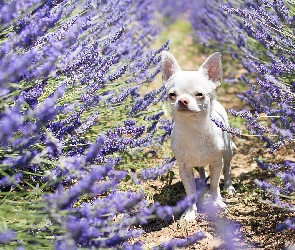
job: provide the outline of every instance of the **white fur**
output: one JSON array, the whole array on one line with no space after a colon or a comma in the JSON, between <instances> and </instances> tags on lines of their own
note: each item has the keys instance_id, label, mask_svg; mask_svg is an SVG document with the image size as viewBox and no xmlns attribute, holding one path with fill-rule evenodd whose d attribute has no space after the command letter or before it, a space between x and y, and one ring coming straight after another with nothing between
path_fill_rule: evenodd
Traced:
<instances>
[{"instance_id":1,"label":"white fur","mask_svg":"<svg viewBox=\"0 0 295 250\"><path fill-rule=\"evenodd\" d=\"M174 122L171 138L171 148L179 165L179 173L187 195L192 195L196 193L196 187L193 170L194 167L200 167L200 177L204 179L207 176L204 170L204 166L209 165L210 177L210 192L213 205L219 208L223 208L226 206L221 197L219 187L219 182L223 163L224 165L224 188L231 195L234 191L231 180L230 163L232 156L232 149L230 135L220 129L211 121L210 116L222 121L226 125L228 125L228 118L225 110L221 104L215 100L214 90L220 85L222 78L222 66L220 53L213 53L202 65L198 71L182 71L174 56L168 52L162 51L162 70L163 80L172 110L172 114ZM185 213L184 218L188 220L194 219L197 211L196 204Z\"/></svg>"}]
</instances>

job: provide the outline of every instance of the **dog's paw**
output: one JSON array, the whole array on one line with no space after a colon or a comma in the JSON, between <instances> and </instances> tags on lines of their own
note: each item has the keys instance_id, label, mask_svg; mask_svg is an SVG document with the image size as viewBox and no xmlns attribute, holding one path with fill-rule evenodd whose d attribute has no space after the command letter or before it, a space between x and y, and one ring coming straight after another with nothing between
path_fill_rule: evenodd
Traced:
<instances>
[{"instance_id":1,"label":"dog's paw","mask_svg":"<svg viewBox=\"0 0 295 250\"><path fill-rule=\"evenodd\" d=\"M231 184L229 187L225 187L224 189L225 193L226 191L228 195L233 196L235 193L235 189Z\"/></svg>"},{"instance_id":2,"label":"dog's paw","mask_svg":"<svg viewBox=\"0 0 295 250\"><path fill-rule=\"evenodd\" d=\"M187 222L191 221L195 220L195 219L197 216L197 210L196 208L194 209L187 209L181 216L180 220L189 221Z\"/></svg>"},{"instance_id":3,"label":"dog's paw","mask_svg":"<svg viewBox=\"0 0 295 250\"><path fill-rule=\"evenodd\" d=\"M221 198L217 198L213 199L213 203L212 201L213 207L215 207L217 209L225 209L227 205L223 202Z\"/></svg>"}]
</instances>

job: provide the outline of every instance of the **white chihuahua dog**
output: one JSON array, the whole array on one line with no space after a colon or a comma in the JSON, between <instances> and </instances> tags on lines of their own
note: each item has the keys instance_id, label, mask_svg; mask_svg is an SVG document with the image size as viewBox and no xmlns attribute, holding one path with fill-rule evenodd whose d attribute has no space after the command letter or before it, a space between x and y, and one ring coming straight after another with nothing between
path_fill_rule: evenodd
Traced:
<instances>
[{"instance_id":1,"label":"white chihuahua dog","mask_svg":"<svg viewBox=\"0 0 295 250\"><path fill-rule=\"evenodd\" d=\"M219 183L222 166L224 163L224 189L230 194L234 194L234 187L232 186L230 162L232 157L232 145L229 134L223 131L211 121L211 116L218 120L222 121L225 125L229 125L227 114L224 108L215 98L215 89L221 84L222 76L222 69L221 54L217 52L208 57L197 71L182 71L175 57L167 51L162 51L162 77L171 105L174 124L171 136L171 148L179 165L179 172L187 195L192 195L196 194L196 185L193 171L194 167L199 167L200 178L205 182L206 176L204 166L209 165L210 177L210 188L211 198L214 206L218 208L225 208L226 204L222 200L220 192ZM196 203L191 208L186 211L183 218L187 220L193 220L196 216L197 210Z\"/></svg>"}]
</instances>

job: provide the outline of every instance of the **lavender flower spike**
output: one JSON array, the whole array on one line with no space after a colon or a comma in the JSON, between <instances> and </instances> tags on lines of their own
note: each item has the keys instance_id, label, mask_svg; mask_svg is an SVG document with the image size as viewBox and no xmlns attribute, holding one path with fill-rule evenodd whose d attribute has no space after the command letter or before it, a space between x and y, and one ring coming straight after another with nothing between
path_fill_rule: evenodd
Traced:
<instances>
[{"instance_id":1,"label":"lavender flower spike","mask_svg":"<svg viewBox=\"0 0 295 250\"><path fill-rule=\"evenodd\" d=\"M241 136L242 134L242 133L241 129L233 128L230 127L223 124L223 122L216 119L212 117L211 116L211 121L213 121L216 125L217 126L223 130L221 131L225 131L233 135L237 136Z\"/></svg>"}]
</instances>

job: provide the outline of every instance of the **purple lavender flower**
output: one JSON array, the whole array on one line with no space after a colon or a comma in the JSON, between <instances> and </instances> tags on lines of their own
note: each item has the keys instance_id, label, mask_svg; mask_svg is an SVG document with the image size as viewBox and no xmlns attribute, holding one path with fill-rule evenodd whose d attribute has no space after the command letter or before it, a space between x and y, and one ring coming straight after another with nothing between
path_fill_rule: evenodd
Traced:
<instances>
[{"instance_id":1,"label":"purple lavender flower","mask_svg":"<svg viewBox=\"0 0 295 250\"><path fill-rule=\"evenodd\" d=\"M292 229L295 230L295 219L293 218L289 218L291 219L287 219L284 223L280 224L277 226L276 231L280 232L281 231L288 229Z\"/></svg>"},{"instance_id":2,"label":"purple lavender flower","mask_svg":"<svg viewBox=\"0 0 295 250\"><path fill-rule=\"evenodd\" d=\"M1 232L0 233L0 244L5 244L15 239L16 237L16 233L14 231L10 230L6 230Z\"/></svg>"},{"instance_id":3,"label":"purple lavender flower","mask_svg":"<svg viewBox=\"0 0 295 250\"><path fill-rule=\"evenodd\" d=\"M163 166L153 168L145 169L141 171L141 178L139 179L145 180L149 179L154 180L159 176L164 174L168 172L169 170L173 168L175 162L174 161L172 162L167 164L161 165Z\"/></svg>"},{"instance_id":4,"label":"purple lavender flower","mask_svg":"<svg viewBox=\"0 0 295 250\"><path fill-rule=\"evenodd\" d=\"M140 242L136 242L133 244L130 243L125 241L122 245L123 248L127 250L141 250L142 248L142 243Z\"/></svg>"},{"instance_id":5,"label":"purple lavender flower","mask_svg":"<svg viewBox=\"0 0 295 250\"><path fill-rule=\"evenodd\" d=\"M94 160L101 151L102 147L103 142L104 144L105 136L104 137L103 135L98 138L97 139L95 143L90 146L88 152L86 154L86 162L89 163L93 162Z\"/></svg>"},{"instance_id":6,"label":"purple lavender flower","mask_svg":"<svg viewBox=\"0 0 295 250\"><path fill-rule=\"evenodd\" d=\"M218 120L213 117L211 117L211 121L213 121L216 125L217 126L223 130L221 131L226 131L226 132L236 136L241 136L242 132L241 129L233 128L230 127L223 124L223 122Z\"/></svg>"},{"instance_id":7,"label":"purple lavender flower","mask_svg":"<svg viewBox=\"0 0 295 250\"><path fill-rule=\"evenodd\" d=\"M8 187L14 187L18 185L21 181L22 175L23 177L22 173L16 173L16 174L9 176L2 177L0 180L0 190L1 190Z\"/></svg>"},{"instance_id":8,"label":"purple lavender flower","mask_svg":"<svg viewBox=\"0 0 295 250\"><path fill-rule=\"evenodd\" d=\"M160 244L162 245L153 249L155 249L172 250L176 248L181 248L186 247L192 245L198 241L202 240L205 236L202 232L197 232L192 235L191 235L184 239L176 239L178 238L173 239L168 242L164 242Z\"/></svg>"},{"instance_id":9,"label":"purple lavender flower","mask_svg":"<svg viewBox=\"0 0 295 250\"><path fill-rule=\"evenodd\" d=\"M20 111L15 108L9 109L8 109L3 112L2 115L0 123L0 129L1 131L0 138L3 144L6 142L4 141L9 141L12 135L17 131L19 127L23 122L23 118L19 112Z\"/></svg>"},{"instance_id":10,"label":"purple lavender flower","mask_svg":"<svg viewBox=\"0 0 295 250\"><path fill-rule=\"evenodd\" d=\"M133 115L141 112L146 110L150 104L151 105L154 101L155 103L155 96L163 91L163 87L157 90L153 90L146 94L145 95L143 98L137 100L132 107L130 111L130 115Z\"/></svg>"},{"instance_id":11,"label":"purple lavender flower","mask_svg":"<svg viewBox=\"0 0 295 250\"><path fill-rule=\"evenodd\" d=\"M259 167L265 170L269 171L274 172L278 179L280 179L282 184L280 186L276 186L265 181L255 180L257 186L265 192L266 197L271 204L275 206L280 207L292 211L294 210L294 206L292 204L288 204L288 200L283 200L283 197L287 198L290 197L291 198L295 190L294 173L295 175L295 164L288 161L283 164L275 164L277 163L270 164L264 163L266 162L257 161Z\"/></svg>"}]
</instances>

